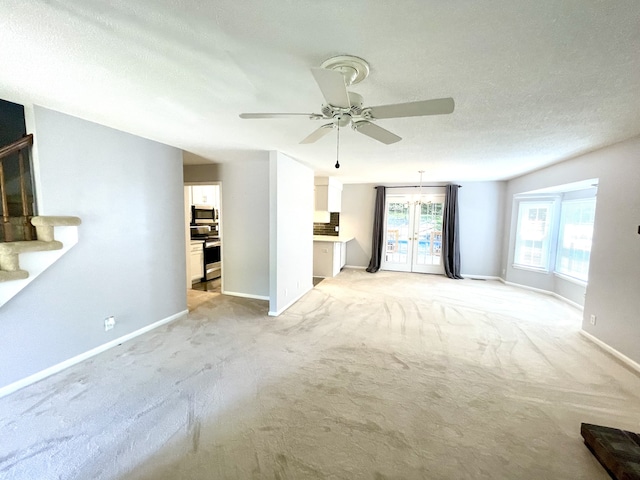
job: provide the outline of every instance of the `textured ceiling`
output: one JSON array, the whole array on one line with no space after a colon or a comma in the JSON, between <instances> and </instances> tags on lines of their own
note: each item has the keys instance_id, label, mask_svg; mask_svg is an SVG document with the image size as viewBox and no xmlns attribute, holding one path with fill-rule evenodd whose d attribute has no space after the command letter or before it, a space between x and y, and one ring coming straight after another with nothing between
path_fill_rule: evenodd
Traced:
<instances>
[{"instance_id":1,"label":"textured ceiling","mask_svg":"<svg viewBox=\"0 0 640 480\"><path fill-rule=\"evenodd\" d=\"M636 1L571 0L543 2L519 0L471 1L412 0L391 2L354 0L218 0L214 1L122 0L0 0L0 98L25 104L34 103L178 147L217 162L232 161L256 150L279 150L311 166L319 174L336 175L346 182L416 181L420 169L430 181L505 179L640 134L640 3ZM379 120L378 124L404 138L401 142L386 146L349 129L341 129L340 170L335 170L336 138L333 132L311 146L298 143L320 124L309 119L240 120L239 112L319 112L324 99L309 70L333 55L354 54L370 62L370 77L354 87L369 106L451 96L457 103L452 115Z\"/></svg>"}]
</instances>

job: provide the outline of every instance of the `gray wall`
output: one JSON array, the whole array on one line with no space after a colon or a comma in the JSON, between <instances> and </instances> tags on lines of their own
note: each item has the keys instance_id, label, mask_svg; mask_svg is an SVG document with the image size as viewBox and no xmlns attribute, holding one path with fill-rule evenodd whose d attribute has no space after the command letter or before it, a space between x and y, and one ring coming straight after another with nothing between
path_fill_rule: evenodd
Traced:
<instances>
[{"instance_id":1,"label":"gray wall","mask_svg":"<svg viewBox=\"0 0 640 480\"><path fill-rule=\"evenodd\" d=\"M223 293L254 298L268 299L270 294L269 279L269 200L269 174L269 152L234 152L233 161L214 164L185 165L183 169L185 183L221 182L222 238L223 271L222 282ZM205 160L185 152L184 158L204 162Z\"/></svg>"},{"instance_id":2,"label":"gray wall","mask_svg":"<svg viewBox=\"0 0 640 480\"><path fill-rule=\"evenodd\" d=\"M506 182L462 182L458 200L460 227L461 272L463 276L484 276L499 277L502 257L502 241L504 210L504 202L506 191Z\"/></svg>"},{"instance_id":3,"label":"gray wall","mask_svg":"<svg viewBox=\"0 0 640 480\"><path fill-rule=\"evenodd\" d=\"M267 299L269 296L269 152L255 152L243 159L237 159L232 162L219 165L222 196L221 209L223 213L222 220L222 236L223 272L222 283L223 293Z\"/></svg>"},{"instance_id":4,"label":"gray wall","mask_svg":"<svg viewBox=\"0 0 640 480\"><path fill-rule=\"evenodd\" d=\"M213 182L217 182L220 178L220 164L207 164L205 165L184 165L183 170L184 183ZM194 155L187 152L183 152L183 158L187 158L187 154L191 157Z\"/></svg>"},{"instance_id":5,"label":"gray wall","mask_svg":"<svg viewBox=\"0 0 640 480\"><path fill-rule=\"evenodd\" d=\"M640 351L638 344L640 337L640 276L637 269L640 264L640 236L637 231L640 220L640 192L637 187L640 183L640 136L625 142L575 158L509 181L507 188L507 208L505 212L504 252L502 266L507 271L506 280L556 291L557 287L543 275L515 270L511 266L513 256L512 219L512 196L517 193L593 178L599 178L593 241L589 277L584 307L583 329L635 361L640 363ZM593 326L588 322L591 314L597 315L597 323Z\"/></svg>"},{"instance_id":6,"label":"gray wall","mask_svg":"<svg viewBox=\"0 0 640 480\"><path fill-rule=\"evenodd\" d=\"M349 237L354 237L354 240L347 243L347 252L346 265L364 267L368 266L371 257L372 235L375 198L376 192L374 184L343 184L340 218L340 234Z\"/></svg>"},{"instance_id":7,"label":"gray wall","mask_svg":"<svg viewBox=\"0 0 640 480\"><path fill-rule=\"evenodd\" d=\"M502 247L502 225L506 182L468 182L463 184L459 194L459 204L461 247L461 266L463 274L482 277L499 275ZM347 248L347 265L365 267L369 264L371 253L371 243L373 224L375 193L374 184L347 184L343 186L340 220L341 234L355 237L354 241L349 242Z\"/></svg>"},{"instance_id":8,"label":"gray wall","mask_svg":"<svg viewBox=\"0 0 640 480\"><path fill-rule=\"evenodd\" d=\"M41 215L73 215L82 218L78 244L0 310L0 386L7 385L186 309L182 164L180 150L36 106L31 117L35 123L34 135L38 152L36 166L40 181ZM104 332L103 320L113 314L118 322L113 330Z\"/></svg>"}]
</instances>

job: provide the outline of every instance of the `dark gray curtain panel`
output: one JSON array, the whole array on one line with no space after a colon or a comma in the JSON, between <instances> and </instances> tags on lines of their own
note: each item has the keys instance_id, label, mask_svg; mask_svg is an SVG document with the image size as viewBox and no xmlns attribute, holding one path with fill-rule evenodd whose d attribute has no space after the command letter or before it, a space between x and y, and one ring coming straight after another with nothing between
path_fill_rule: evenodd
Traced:
<instances>
[{"instance_id":1,"label":"dark gray curtain panel","mask_svg":"<svg viewBox=\"0 0 640 480\"><path fill-rule=\"evenodd\" d=\"M446 197L443 218L443 258L445 273L449 278L458 279L464 278L460 274L460 258L459 235L458 202L458 185L449 184L446 188Z\"/></svg>"},{"instance_id":2,"label":"dark gray curtain panel","mask_svg":"<svg viewBox=\"0 0 640 480\"><path fill-rule=\"evenodd\" d=\"M383 186L376 186L376 193L372 242L372 256L369 265L366 270L368 273L375 273L380 269L384 238L384 224L385 208L386 188Z\"/></svg>"}]
</instances>

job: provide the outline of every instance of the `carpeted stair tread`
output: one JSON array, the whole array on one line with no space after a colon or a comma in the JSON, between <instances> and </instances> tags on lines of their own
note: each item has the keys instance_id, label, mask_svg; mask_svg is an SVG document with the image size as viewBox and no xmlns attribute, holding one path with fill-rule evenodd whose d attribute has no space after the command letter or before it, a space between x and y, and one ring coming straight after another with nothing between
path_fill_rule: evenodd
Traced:
<instances>
[{"instance_id":1,"label":"carpeted stair tread","mask_svg":"<svg viewBox=\"0 0 640 480\"><path fill-rule=\"evenodd\" d=\"M49 251L63 249L63 244L58 241L47 241L33 240L31 241L23 241L0 243L0 255L5 255L18 254L28 252Z\"/></svg>"},{"instance_id":2,"label":"carpeted stair tread","mask_svg":"<svg viewBox=\"0 0 640 480\"><path fill-rule=\"evenodd\" d=\"M29 273L24 270L8 271L4 271L0 270L0 282L12 281L17 280L21 280L25 279L29 277Z\"/></svg>"}]
</instances>

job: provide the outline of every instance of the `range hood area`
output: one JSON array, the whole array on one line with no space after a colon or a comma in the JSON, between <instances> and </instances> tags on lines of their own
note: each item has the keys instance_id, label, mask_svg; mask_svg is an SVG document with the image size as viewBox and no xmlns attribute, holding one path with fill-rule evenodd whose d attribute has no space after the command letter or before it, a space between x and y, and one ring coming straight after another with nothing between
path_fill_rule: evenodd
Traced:
<instances>
[{"instance_id":1,"label":"range hood area","mask_svg":"<svg viewBox=\"0 0 640 480\"><path fill-rule=\"evenodd\" d=\"M330 212L341 212L341 205L342 183L333 177L315 177L314 182L315 202L314 223L330 223Z\"/></svg>"}]
</instances>

